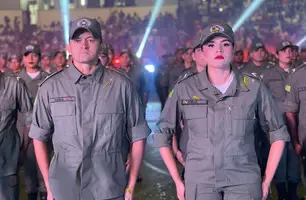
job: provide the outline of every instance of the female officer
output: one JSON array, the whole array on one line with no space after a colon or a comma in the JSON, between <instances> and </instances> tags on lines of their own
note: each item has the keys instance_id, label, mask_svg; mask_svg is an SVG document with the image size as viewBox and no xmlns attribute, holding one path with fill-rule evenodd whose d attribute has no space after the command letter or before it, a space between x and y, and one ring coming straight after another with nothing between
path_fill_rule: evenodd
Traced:
<instances>
[{"instance_id":1,"label":"female officer","mask_svg":"<svg viewBox=\"0 0 306 200\"><path fill-rule=\"evenodd\" d=\"M158 123L159 130L154 136L155 145L160 149L161 155L175 183L179 200L219 200L223 199L230 200L257 200L266 199L270 184L280 159L285 143L289 137L284 121L267 89L259 79L250 75L242 74L231 66L235 50L234 45L234 34L232 29L229 25L222 23L217 23L209 26L203 32L201 36L202 51L205 56L207 64L203 71L187 74L179 80L170 94ZM264 179L262 182L254 145L254 124L259 122L268 135L271 143L271 149ZM181 180L171 149L172 137L175 133L175 126L180 115L183 119L184 127L180 143L186 147L182 149L185 162L185 184Z\"/></svg>"}]
</instances>

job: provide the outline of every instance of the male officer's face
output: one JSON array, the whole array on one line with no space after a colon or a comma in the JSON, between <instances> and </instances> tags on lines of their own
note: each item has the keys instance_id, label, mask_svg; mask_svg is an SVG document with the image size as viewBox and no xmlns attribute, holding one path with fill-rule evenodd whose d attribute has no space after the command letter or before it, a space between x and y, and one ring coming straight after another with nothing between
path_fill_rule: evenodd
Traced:
<instances>
[{"instance_id":1,"label":"male officer's face","mask_svg":"<svg viewBox=\"0 0 306 200\"><path fill-rule=\"evenodd\" d=\"M227 39L228 38L222 37L215 37L210 41L202 46L202 50L205 56L205 59L209 67L220 68L227 68L232 61L233 60L234 52L234 48L232 42Z\"/></svg>"},{"instance_id":2,"label":"male officer's face","mask_svg":"<svg viewBox=\"0 0 306 200\"><path fill-rule=\"evenodd\" d=\"M34 53L29 53L25 55L24 55L23 59L24 63L27 68L36 68L38 66L39 60L40 59L39 55L38 55Z\"/></svg>"},{"instance_id":3,"label":"male officer's face","mask_svg":"<svg viewBox=\"0 0 306 200\"><path fill-rule=\"evenodd\" d=\"M120 57L120 63L122 67L126 67L131 64L131 60L129 54L127 53L123 53Z\"/></svg>"},{"instance_id":4,"label":"male officer's face","mask_svg":"<svg viewBox=\"0 0 306 200\"><path fill-rule=\"evenodd\" d=\"M64 67L64 66L66 63L66 59L64 53L57 53L57 54L54 59L54 64L58 67Z\"/></svg>"},{"instance_id":5,"label":"male officer's face","mask_svg":"<svg viewBox=\"0 0 306 200\"><path fill-rule=\"evenodd\" d=\"M205 67L206 65L207 64L205 60L204 53L203 53L201 48L196 48L192 56L194 61L195 61L196 65L200 67Z\"/></svg>"},{"instance_id":6,"label":"male officer's face","mask_svg":"<svg viewBox=\"0 0 306 200\"><path fill-rule=\"evenodd\" d=\"M21 69L21 63L19 59L13 58L15 59L11 59L10 64L10 66L12 70L17 71L20 69Z\"/></svg>"},{"instance_id":7,"label":"male officer's face","mask_svg":"<svg viewBox=\"0 0 306 200\"><path fill-rule=\"evenodd\" d=\"M235 53L234 57L234 61L237 63L239 63L243 62L243 58L244 60L243 56L243 52L242 51L238 51L240 52Z\"/></svg>"},{"instance_id":8,"label":"male officer's face","mask_svg":"<svg viewBox=\"0 0 306 200\"><path fill-rule=\"evenodd\" d=\"M183 58L183 60L186 62L192 62L192 56L193 50L192 49L188 49L185 53L184 51Z\"/></svg>"},{"instance_id":9,"label":"male officer's face","mask_svg":"<svg viewBox=\"0 0 306 200\"><path fill-rule=\"evenodd\" d=\"M97 60L98 58L98 54L101 48L101 40L94 38L92 34L86 30L84 29L79 29L74 35L73 39L71 39L69 45L72 57L74 62L79 63L88 64L92 64L92 62Z\"/></svg>"},{"instance_id":10,"label":"male officer's face","mask_svg":"<svg viewBox=\"0 0 306 200\"><path fill-rule=\"evenodd\" d=\"M103 54L102 53L99 57L102 65L105 66L110 62L107 60L109 60L108 55Z\"/></svg>"},{"instance_id":11,"label":"male officer's face","mask_svg":"<svg viewBox=\"0 0 306 200\"><path fill-rule=\"evenodd\" d=\"M178 62L182 62L182 60L183 50L178 50L176 53L175 58L176 56L176 61Z\"/></svg>"},{"instance_id":12,"label":"male officer's face","mask_svg":"<svg viewBox=\"0 0 306 200\"><path fill-rule=\"evenodd\" d=\"M293 48L292 51L292 61L296 61L298 57L298 50L295 48Z\"/></svg>"},{"instance_id":13,"label":"male officer's face","mask_svg":"<svg viewBox=\"0 0 306 200\"><path fill-rule=\"evenodd\" d=\"M51 59L47 56L44 56L41 61L42 66L45 67L49 67L51 63Z\"/></svg>"},{"instance_id":14,"label":"male officer's face","mask_svg":"<svg viewBox=\"0 0 306 200\"><path fill-rule=\"evenodd\" d=\"M114 58L114 54L110 49L108 52L108 58L109 62L112 62Z\"/></svg>"},{"instance_id":15,"label":"male officer's face","mask_svg":"<svg viewBox=\"0 0 306 200\"><path fill-rule=\"evenodd\" d=\"M265 55L266 53L264 48L258 48L258 49L251 52L251 54L250 54L252 59L256 62L263 62L265 57Z\"/></svg>"},{"instance_id":16,"label":"male officer's face","mask_svg":"<svg viewBox=\"0 0 306 200\"><path fill-rule=\"evenodd\" d=\"M277 53L277 58L280 60L278 61L284 64L290 64L292 60L292 48L290 47L286 47L288 48L285 48L281 50Z\"/></svg>"}]
</instances>

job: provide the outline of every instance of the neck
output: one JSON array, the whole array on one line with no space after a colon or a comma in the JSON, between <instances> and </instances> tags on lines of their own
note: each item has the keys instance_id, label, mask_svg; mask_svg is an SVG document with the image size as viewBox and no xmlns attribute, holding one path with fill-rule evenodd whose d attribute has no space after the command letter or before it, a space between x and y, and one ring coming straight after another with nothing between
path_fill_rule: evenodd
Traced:
<instances>
[{"instance_id":1,"label":"neck","mask_svg":"<svg viewBox=\"0 0 306 200\"><path fill-rule=\"evenodd\" d=\"M38 66L34 67L26 67L26 71L30 73L35 73L39 71L40 70Z\"/></svg>"},{"instance_id":2,"label":"neck","mask_svg":"<svg viewBox=\"0 0 306 200\"><path fill-rule=\"evenodd\" d=\"M187 69L191 67L192 66L192 62L189 62L185 61L184 64L185 68Z\"/></svg>"},{"instance_id":3,"label":"neck","mask_svg":"<svg viewBox=\"0 0 306 200\"><path fill-rule=\"evenodd\" d=\"M89 75L93 73L92 72L96 69L98 61L97 59L96 62L93 62L90 64L80 63L74 61L73 63L76 68L83 74L85 75ZM91 64L94 63L96 64Z\"/></svg>"},{"instance_id":4,"label":"neck","mask_svg":"<svg viewBox=\"0 0 306 200\"><path fill-rule=\"evenodd\" d=\"M202 72L205 68L206 66L205 65L201 66L202 65L196 65L196 68L198 72Z\"/></svg>"},{"instance_id":5,"label":"neck","mask_svg":"<svg viewBox=\"0 0 306 200\"><path fill-rule=\"evenodd\" d=\"M257 62L259 61L252 60L253 64L258 67L260 67L262 64L262 62Z\"/></svg>"},{"instance_id":6,"label":"neck","mask_svg":"<svg viewBox=\"0 0 306 200\"><path fill-rule=\"evenodd\" d=\"M21 69L13 69L13 73L18 73L20 70Z\"/></svg>"},{"instance_id":7,"label":"neck","mask_svg":"<svg viewBox=\"0 0 306 200\"><path fill-rule=\"evenodd\" d=\"M130 69L130 67L129 66L122 66L122 70L123 68L127 73Z\"/></svg>"},{"instance_id":8,"label":"neck","mask_svg":"<svg viewBox=\"0 0 306 200\"><path fill-rule=\"evenodd\" d=\"M212 84L217 85L221 85L225 84L228 79L229 78L231 73L231 69L230 66L221 68L217 68L211 67L208 66L207 70L209 79L210 80Z\"/></svg>"},{"instance_id":9,"label":"neck","mask_svg":"<svg viewBox=\"0 0 306 200\"><path fill-rule=\"evenodd\" d=\"M63 69L63 66L56 66L56 70L59 71Z\"/></svg>"},{"instance_id":10,"label":"neck","mask_svg":"<svg viewBox=\"0 0 306 200\"><path fill-rule=\"evenodd\" d=\"M289 69L290 65L286 63L284 63L280 61L279 64L280 67L285 70L288 69Z\"/></svg>"}]
</instances>

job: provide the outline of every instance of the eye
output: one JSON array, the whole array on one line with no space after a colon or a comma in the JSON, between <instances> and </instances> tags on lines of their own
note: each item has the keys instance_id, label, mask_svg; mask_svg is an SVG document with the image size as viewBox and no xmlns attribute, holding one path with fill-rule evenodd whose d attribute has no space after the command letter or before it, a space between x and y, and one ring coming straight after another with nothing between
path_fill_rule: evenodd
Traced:
<instances>
[{"instance_id":1,"label":"eye","mask_svg":"<svg viewBox=\"0 0 306 200\"><path fill-rule=\"evenodd\" d=\"M212 43L208 44L207 46L210 48L214 47L214 44Z\"/></svg>"},{"instance_id":2,"label":"eye","mask_svg":"<svg viewBox=\"0 0 306 200\"><path fill-rule=\"evenodd\" d=\"M96 40L93 39L89 39L89 42L92 43Z\"/></svg>"},{"instance_id":3,"label":"eye","mask_svg":"<svg viewBox=\"0 0 306 200\"><path fill-rule=\"evenodd\" d=\"M229 47L230 45L231 44L227 42L222 45L225 47Z\"/></svg>"}]
</instances>

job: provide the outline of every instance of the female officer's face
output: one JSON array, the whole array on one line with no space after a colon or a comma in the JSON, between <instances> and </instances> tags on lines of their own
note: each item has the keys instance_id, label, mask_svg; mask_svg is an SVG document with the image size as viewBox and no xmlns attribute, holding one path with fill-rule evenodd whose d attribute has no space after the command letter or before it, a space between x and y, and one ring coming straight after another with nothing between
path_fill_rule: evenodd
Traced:
<instances>
[{"instance_id":1,"label":"female officer's face","mask_svg":"<svg viewBox=\"0 0 306 200\"><path fill-rule=\"evenodd\" d=\"M231 41L224 37L216 37L202 46L202 50L205 56L207 64L209 67L220 68L229 68L234 56L234 49L233 45Z\"/></svg>"}]
</instances>

